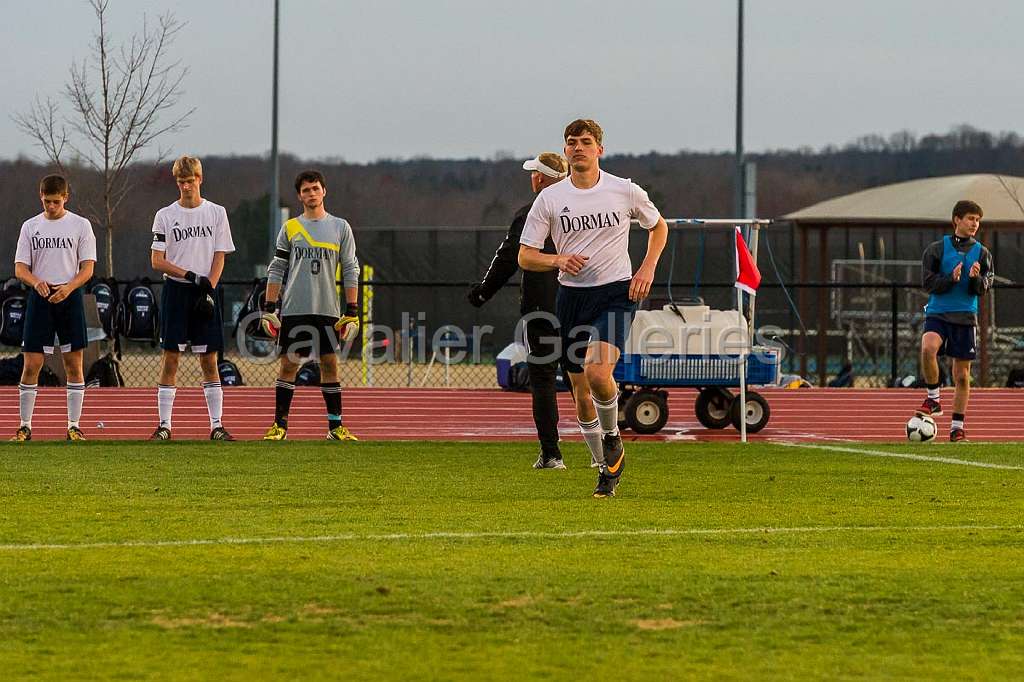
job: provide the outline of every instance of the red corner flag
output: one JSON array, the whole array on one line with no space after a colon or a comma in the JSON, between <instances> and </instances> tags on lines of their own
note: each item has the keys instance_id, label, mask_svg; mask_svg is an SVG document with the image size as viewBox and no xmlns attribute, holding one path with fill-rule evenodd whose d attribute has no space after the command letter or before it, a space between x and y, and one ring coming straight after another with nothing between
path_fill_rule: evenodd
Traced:
<instances>
[{"instance_id":1,"label":"red corner flag","mask_svg":"<svg viewBox=\"0 0 1024 682\"><path fill-rule=\"evenodd\" d=\"M735 286L751 295L755 295L761 281L761 275L744 240L739 226L736 226L736 270L738 274Z\"/></svg>"}]
</instances>

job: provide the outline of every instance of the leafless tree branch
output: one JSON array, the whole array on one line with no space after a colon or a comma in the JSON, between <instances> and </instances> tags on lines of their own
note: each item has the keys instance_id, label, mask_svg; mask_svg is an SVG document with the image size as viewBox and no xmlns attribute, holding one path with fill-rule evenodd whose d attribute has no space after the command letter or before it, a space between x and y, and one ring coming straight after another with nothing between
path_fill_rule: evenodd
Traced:
<instances>
[{"instance_id":1,"label":"leafless tree branch","mask_svg":"<svg viewBox=\"0 0 1024 682\"><path fill-rule=\"evenodd\" d=\"M88 0L96 19L98 29L91 40L88 57L72 63L63 93L69 112L66 117L61 117L59 104L51 99L36 101L27 111L13 116L16 125L36 143L51 162L66 175L71 168L63 159L70 156L76 167L97 173L101 181L98 191L80 196L81 204L94 222L107 231L107 273L113 275L112 242L118 208L134 186L130 168L138 155L163 135L183 129L195 108L180 112L178 107L189 70L182 62L171 58L170 52L176 38L185 25L169 12L160 16L154 25L145 19L140 31L116 47L108 30L107 17L110 0ZM159 150L159 156L164 159L165 151Z\"/></svg>"},{"instance_id":2,"label":"leafless tree branch","mask_svg":"<svg viewBox=\"0 0 1024 682\"><path fill-rule=\"evenodd\" d=\"M65 172L62 160L63 151L68 145L68 131L63 122L59 120L58 112L59 108L56 102L49 98L44 102L37 97L36 101L27 112L16 114L12 116L15 123L22 132L34 139L37 146L41 148L49 161L55 165L60 172Z\"/></svg>"}]
</instances>

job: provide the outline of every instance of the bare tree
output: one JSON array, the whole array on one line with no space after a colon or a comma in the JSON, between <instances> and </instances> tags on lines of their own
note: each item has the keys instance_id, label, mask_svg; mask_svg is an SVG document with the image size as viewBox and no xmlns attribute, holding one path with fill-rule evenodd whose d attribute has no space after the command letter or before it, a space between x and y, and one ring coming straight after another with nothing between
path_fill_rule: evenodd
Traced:
<instances>
[{"instance_id":1,"label":"bare tree","mask_svg":"<svg viewBox=\"0 0 1024 682\"><path fill-rule=\"evenodd\" d=\"M106 16L110 0L89 0L99 27L93 38L89 58L71 64L69 79L62 94L70 111L62 115L59 103L51 98L37 99L28 111L15 115L14 120L21 130L31 137L61 173L75 176L76 171L96 174L101 179L97 190L83 193L81 204L87 217L106 231L107 276L113 276L113 239L118 208L132 188L131 164L138 154L163 134L182 129L195 108L173 115L182 94L182 85L189 71L179 60L173 62L168 54L176 36L185 25L168 12L160 16L155 27L144 20L141 31L116 47L107 30ZM158 149L157 158L162 160L167 152ZM170 113L169 122L161 122L161 117Z\"/></svg>"}]
</instances>

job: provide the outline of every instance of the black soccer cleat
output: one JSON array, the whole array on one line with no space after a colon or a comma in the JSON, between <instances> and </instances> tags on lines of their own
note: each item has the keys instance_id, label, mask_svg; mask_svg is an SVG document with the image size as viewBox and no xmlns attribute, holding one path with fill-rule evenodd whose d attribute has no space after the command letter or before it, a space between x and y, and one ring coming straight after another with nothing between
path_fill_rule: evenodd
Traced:
<instances>
[{"instance_id":1,"label":"black soccer cleat","mask_svg":"<svg viewBox=\"0 0 1024 682\"><path fill-rule=\"evenodd\" d=\"M210 441L235 441L235 439L224 427L216 427L210 432Z\"/></svg>"},{"instance_id":2,"label":"black soccer cleat","mask_svg":"<svg viewBox=\"0 0 1024 682\"><path fill-rule=\"evenodd\" d=\"M9 440L12 442L26 442L32 440L32 434L30 426L20 426L13 437Z\"/></svg>"},{"instance_id":3,"label":"black soccer cleat","mask_svg":"<svg viewBox=\"0 0 1024 682\"><path fill-rule=\"evenodd\" d=\"M67 428L66 437L66 441L85 441L86 439L83 432L79 427L75 426L71 426Z\"/></svg>"},{"instance_id":4,"label":"black soccer cleat","mask_svg":"<svg viewBox=\"0 0 1024 682\"><path fill-rule=\"evenodd\" d=\"M600 498L613 497L619 481L619 476L610 476L605 473L607 468L603 466L599 469L599 473L597 485L593 493L593 497Z\"/></svg>"},{"instance_id":5,"label":"black soccer cleat","mask_svg":"<svg viewBox=\"0 0 1024 682\"><path fill-rule=\"evenodd\" d=\"M159 426L150 436L149 440L154 441L167 441L171 440L171 431L167 428L163 426Z\"/></svg>"},{"instance_id":6,"label":"black soccer cleat","mask_svg":"<svg viewBox=\"0 0 1024 682\"><path fill-rule=\"evenodd\" d=\"M603 469L609 477L616 478L621 475L625 463L623 443L620 434L605 434L602 439L602 447L605 465Z\"/></svg>"},{"instance_id":7,"label":"black soccer cleat","mask_svg":"<svg viewBox=\"0 0 1024 682\"><path fill-rule=\"evenodd\" d=\"M966 437L965 430L961 428L955 428L950 431L949 439L951 443L964 442L967 440Z\"/></svg>"}]
</instances>

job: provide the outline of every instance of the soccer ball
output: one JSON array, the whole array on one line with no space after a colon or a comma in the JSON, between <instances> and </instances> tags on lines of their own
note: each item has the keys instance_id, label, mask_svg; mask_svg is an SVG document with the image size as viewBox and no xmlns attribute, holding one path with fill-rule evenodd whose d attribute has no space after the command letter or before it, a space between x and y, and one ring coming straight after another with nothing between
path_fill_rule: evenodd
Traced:
<instances>
[{"instance_id":1,"label":"soccer ball","mask_svg":"<svg viewBox=\"0 0 1024 682\"><path fill-rule=\"evenodd\" d=\"M932 440L935 436L937 432L937 427L934 420L931 416L923 415L915 415L906 423L906 429L907 439L912 442L926 442Z\"/></svg>"}]
</instances>

